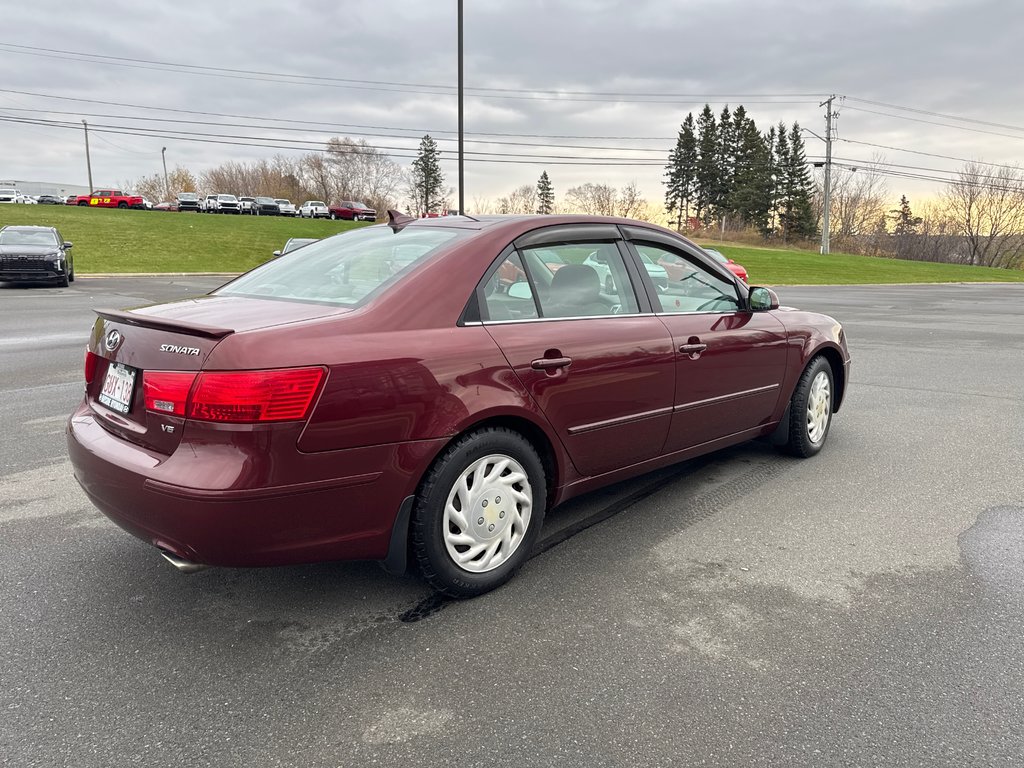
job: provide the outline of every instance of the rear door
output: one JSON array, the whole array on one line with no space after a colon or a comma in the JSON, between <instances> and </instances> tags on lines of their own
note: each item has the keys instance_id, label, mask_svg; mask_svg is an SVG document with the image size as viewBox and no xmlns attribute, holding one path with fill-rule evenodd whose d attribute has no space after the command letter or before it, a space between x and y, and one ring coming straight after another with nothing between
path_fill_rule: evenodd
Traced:
<instances>
[{"instance_id":1,"label":"rear door","mask_svg":"<svg viewBox=\"0 0 1024 768\"><path fill-rule=\"evenodd\" d=\"M636 291L637 278L627 265L618 231L613 225L558 226L530 234L493 267L481 290L480 302L484 324L561 439L576 468L584 475L596 475L660 455L665 442L671 417L675 365L670 333L652 313L647 296ZM616 276L612 292L607 292L594 269L583 263L596 251ZM546 263L553 252L565 263L555 272Z\"/></svg>"}]
</instances>

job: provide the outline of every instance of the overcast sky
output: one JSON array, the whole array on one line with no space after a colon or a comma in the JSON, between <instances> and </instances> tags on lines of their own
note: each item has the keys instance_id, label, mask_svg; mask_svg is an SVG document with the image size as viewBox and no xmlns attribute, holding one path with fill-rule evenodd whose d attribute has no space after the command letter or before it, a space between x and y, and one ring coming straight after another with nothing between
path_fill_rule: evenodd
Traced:
<instances>
[{"instance_id":1,"label":"overcast sky","mask_svg":"<svg viewBox=\"0 0 1024 768\"><path fill-rule=\"evenodd\" d=\"M889 172L942 176L962 163L932 154L1016 164L1024 147L1024 88L1020 60L1024 15L1015 0L863 0L859 2L743 0L517 0L465 0L465 84L466 90L467 151L496 154L467 156L466 202L500 196L548 171L559 197L570 187L588 181L621 186L635 179L652 203L663 200L662 168L682 118L709 101L715 109L743 103L762 131L782 120L825 134L821 100L835 92L840 115L834 155L848 165L861 165L882 152ZM441 140L448 183L456 185L456 97L456 3L450 2L239 2L153 3L142 0L105 0L100 4L4 2L0 41L0 118L68 120L75 130L0 121L0 179L87 183L81 120L89 120L95 186L109 185L160 171L160 147L167 147L168 166L183 165L198 173L227 159L248 160L305 150L335 135L361 136L407 163L424 131ZM273 149L101 132L103 125L226 134L301 148ZM893 199L905 192L913 201L935 194L940 184L894 176L886 180ZM139 60L305 76L302 81L272 76L168 68ZM135 121L124 116L241 123L247 127ZM822 156L824 143L807 134L807 156ZM589 158L593 165L562 165L553 157ZM231 114L245 119L189 114L170 110ZM77 54L122 58L109 63ZM131 107L70 100L117 102Z\"/></svg>"}]
</instances>

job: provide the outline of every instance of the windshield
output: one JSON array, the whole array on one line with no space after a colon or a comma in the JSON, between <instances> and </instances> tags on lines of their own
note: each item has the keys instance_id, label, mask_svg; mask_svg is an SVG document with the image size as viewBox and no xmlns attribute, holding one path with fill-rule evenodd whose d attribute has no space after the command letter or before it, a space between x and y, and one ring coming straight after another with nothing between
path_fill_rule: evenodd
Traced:
<instances>
[{"instance_id":1,"label":"windshield","mask_svg":"<svg viewBox=\"0 0 1024 768\"><path fill-rule=\"evenodd\" d=\"M178 200L194 201L198 199L198 196L194 193L185 192L178 195Z\"/></svg>"},{"instance_id":2,"label":"windshield","mask_svg":"<svg viewBox=\"0 0 1024 768\"><path fill-rule=\"evenodd\" d=\"M264 197L258 197L254 200L261 204L273 204L276 202L272 198Z\"/></svg>"},{"instance_id":3,"label":"windshield","mask_svg":"<svg viewBox=\"0 0 1024 768\"><path fill-rule=\"evenodd\" d=\"M348 232L304 246L300 250L266 263L214 292L214 294L264 297L352 306L357 305L383 286L400 279L413 265L428 258L444 246L470 234L468 230L408 227L397 232L386 226L375 226Z\"/></svg>"},{"instance_id":4,"label":"windshield","mask_svg":"<svg viewBox=\"0 0 1024 768\"><path fill-rule=\"evenodd\" d=\"M218 201L225 202L235 202L237 201L234 195L221 194L217 196Z\"/></svg>"},{"instance_id":5,"label":"windshield","mask_svg":"<svg viewBox=\"0 0 1024 768\"><path fill-rule=\"evenodd\" d=\"M56 236L51 232L43 230L39 231L13 230L8 229L0 232L0 245L15 246L21 245L36 246L57 246L58 242ZM0 189L0 194L4 191Z\"/></svg>"},{"instance_id":6,"label":"windshield","mask_svg":"<svg viewBox=\"0 0 1024 768\"><path fill-rule=\"evenodd\" d=\"M290 201L283 199L276 199L273 201L281 205L291 205Z\"/></svg>"}]
</instances>

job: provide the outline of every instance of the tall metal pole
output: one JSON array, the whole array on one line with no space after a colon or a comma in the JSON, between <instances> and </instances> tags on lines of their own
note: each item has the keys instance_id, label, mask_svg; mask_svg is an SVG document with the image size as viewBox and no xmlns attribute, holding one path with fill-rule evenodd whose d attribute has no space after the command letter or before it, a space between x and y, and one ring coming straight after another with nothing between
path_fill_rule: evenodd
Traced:
<instances>
[{"instance_id":1,"label":"tall metal pole","mask_svg":"<svg viewBox=\"0 0 1024 768\"><path fill-rule=\"evenodd\" d=\"M464 109L463 105L464 85L463 54L463 0L458 0L457 4L458 68L458 175L459 197L459 214L464 216L465 212L464 154Z\"/></svg>"},{"instance_id":2,"label":"tall metal pole","mask_svg":"<svg viewBox=\"0 0 1024 768\"><path fill-rule=\"evenodd\" d=\"M825 138L826 150L822 232L821 247L821 254L830 254L830 227L832 144L832 129L834 114L831 106L836 95L832 95L818 106L826 106L826 134Z\"/></svg>"},{"instance_id":3,"label":"tall metal pole","mask_svg":"<svg viewBox=\"0 0 1024 768\"><path fill-rule=\"evenodd\" d=\"M165 152L166 154L166 147L163 147L161 151L162 156L163 168L165 184L165 199L169 201L170 199L169 187Z\"/></svg>"},{"instance_id":4,"label":"tall metal pole","mask_svg":"<svg viewBox=\"0 0 1024 768\"><path fill-rule=\"evenodd\" d=\"M90 194L94 191L91 167L91 163L89 146L87 121L83 119L82 123L84 127L85 139L85 148L86 154L89 189Z\"/></svg>"}]
</instances>

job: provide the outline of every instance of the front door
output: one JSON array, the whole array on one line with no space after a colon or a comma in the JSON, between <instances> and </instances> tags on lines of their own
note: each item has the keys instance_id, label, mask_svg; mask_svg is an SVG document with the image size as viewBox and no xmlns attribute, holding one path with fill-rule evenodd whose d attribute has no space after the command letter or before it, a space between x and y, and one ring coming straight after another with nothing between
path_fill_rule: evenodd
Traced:
<instances>
[{"instance_id":1,"label":"front door","mask_svg":"<svg viewBox=\"0 0 1024 768\"><path fill-rule=\"evenodd\" d=\"M634 246L640 254L661 268L667 277L667 286L657 291L660 304L659 317L671 332L676 362L675 393L670 431L665 450L673 452L739 433L769 423L779 401L788 352L786 331L781 322L768 312L747 311L735 284L684 253L661 244L635 242Z\"/></svg>"}]
</instances>

